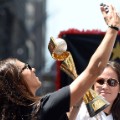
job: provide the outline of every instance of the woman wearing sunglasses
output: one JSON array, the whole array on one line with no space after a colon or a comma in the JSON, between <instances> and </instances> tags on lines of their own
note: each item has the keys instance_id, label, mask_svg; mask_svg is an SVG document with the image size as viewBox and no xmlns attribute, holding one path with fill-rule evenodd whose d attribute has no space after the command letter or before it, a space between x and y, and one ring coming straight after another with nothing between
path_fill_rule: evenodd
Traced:
<instances>
[{"instance_id":1,"label":"woman wearing sunglasses","mask_svg":"<svg viewBox=\"0 0 120 120\"><path fill-rule=\"evenodd\" d=\"M79 112L77 116L76 120L97 120L95 119L100 120L120 120L120 64L114 61L109 61L107 65L101 75L97 77L96 81L93 86L93 88L99 95L103 96L103 98L107 100L110 104L108 107L101 112L99 113L94 117L92 117L90 118L85 105L83 102L79 110Z\"/></svg>"},{"instance_id":2,"label":"woman wearing sunglasses","mask_svg":"<svg viewBox=\"0 0 120 120\"><path fill-rule=\"evenodd\" d=\"M100 75L107 63L111 54L112 49L116 38L118 33L118 31L116 28L120 27L120 20L119 16L115 13L114 9L111 5L111 14L107 15L104 8L103 7L101 8L104 18L108 19L107 24L111 26L109 27L103 40L96 51L91 58L89 63L87 67L70 85L60 89L60 90L54 92L41 97L37 96L36 97L36 92L39 87L41 86L41 82L35 74L35 69L17 59L13 58L10 58L3 60L0 61L0 119L3 120L66 120L68 119L66 113L67 112L68 112L70 107L76 104L79 100L95 81L98 76L99 75Z\"/></svg>"}]
</instances>

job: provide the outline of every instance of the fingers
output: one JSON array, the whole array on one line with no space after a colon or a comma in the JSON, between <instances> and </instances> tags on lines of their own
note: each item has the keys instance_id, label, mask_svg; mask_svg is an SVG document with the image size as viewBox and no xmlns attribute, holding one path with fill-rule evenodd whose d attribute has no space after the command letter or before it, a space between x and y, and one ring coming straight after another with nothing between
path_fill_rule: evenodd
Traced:
<instances>
[{"instance_id":1,"label":"fingers","mask_svg":"<svg viewBox=\"0 0 120 120\"><path fill-rule=\"evenodd\" d=\"M114 7L111 5L109 5L109 13L111 13L115 11Z\"/></svg>"},{"instance_id":2,"label":"fingers","mask_svg":"<svg viewBox=\"0 0 120 120\"><path fill-rule=\"evenodd\" d=\"M100 7L100 8L103 15L105 17L107 13L106 12L103 6Z\"/></svg>"},{"instance_id":3,"label":"fingers","mask_svg":"<svg viewBox=\"0 0 120 120\"><path fill-rule=\"evenodd\" d=\"M116 9L111 5L109 5L109 14L112 16L114 16L118 15Z\"/></svg>"},{"instance_id":4,"label":"fingers","mask_svg":"<svg viewBox=\"0 0 120 120\"><path fill-rule=\"evenodd\" d=\"M100 6L101 12L107 25L117 30L118 30L118 29L120 26L120 17L116 10L112 5L108 5L101 3Z\"/></svg>"},{"instance_id":5,"label":"fingers","mask_svg":"<svg viewBox=\"0 0 120 120\"><path fill-rule=\"evenodd\" d=\"M109 10L108 11L108 6L107 8L107 12L106 9L106 5L102 3L100 5L101 12L107 25L108 25L108 23L107 14Z\"/></svg>"},{"instance_id":6,"label":"fingers","mask_svg":"<svg viewBox=\"0 0 120 120\"><path fill-rule=\"evenodd\" d=\"M100 6L104 8L101 9L105 8L104 9L106 12L107 14L109 11L109 6L105 4L101 3Z\"/></svg>"}]
</instances>

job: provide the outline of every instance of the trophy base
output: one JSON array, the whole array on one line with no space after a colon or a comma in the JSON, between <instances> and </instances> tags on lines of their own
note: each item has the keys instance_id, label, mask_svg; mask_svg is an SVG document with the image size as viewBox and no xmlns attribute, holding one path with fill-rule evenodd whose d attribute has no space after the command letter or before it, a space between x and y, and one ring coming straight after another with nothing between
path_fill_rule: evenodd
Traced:
<instances>
[{"instance_id":1,"label":"trophy base","mask_svg":"<svg viewBox=\"0 0 120 120\"><path fill-rule=\"evenodd\" d=\"M108 102L100 96L97 96L97 97L88 103L86 105L87 108L89 113L90 117L92 117L96 115L107 107L108 107L110 103Z\"/></svg>"}]
</instances>

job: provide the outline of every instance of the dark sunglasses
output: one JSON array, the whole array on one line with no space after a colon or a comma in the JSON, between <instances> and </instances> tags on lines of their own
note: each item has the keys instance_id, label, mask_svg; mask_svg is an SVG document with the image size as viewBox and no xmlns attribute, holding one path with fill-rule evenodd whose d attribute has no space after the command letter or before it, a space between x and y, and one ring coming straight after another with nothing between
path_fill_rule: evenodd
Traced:
<instances>
[{"instance_id":1,"label":"dark sunglasses","mask_svg":"<svg viewBox=\"0 0 120 120\"><path fill-rule=\"evenodd\" d=\"M96 82L100 84L101 85L105 84L106 82L109 86L113 87L117 86L119 83L116 79L112 79L112 78L106 80L103 78L101 78L96 81Z\"/></svg>"},{"instance_id":2,"label":"dark sunglasses","mask_svg":"<svg viewBox=\"0 0 120 120\"><path fill-rule=\"evenodd\" d=\"M32 68L27 62L22 69L21 72L25 71L23 70L26 69L32 70Z\"/></svg>"}]
</instances>

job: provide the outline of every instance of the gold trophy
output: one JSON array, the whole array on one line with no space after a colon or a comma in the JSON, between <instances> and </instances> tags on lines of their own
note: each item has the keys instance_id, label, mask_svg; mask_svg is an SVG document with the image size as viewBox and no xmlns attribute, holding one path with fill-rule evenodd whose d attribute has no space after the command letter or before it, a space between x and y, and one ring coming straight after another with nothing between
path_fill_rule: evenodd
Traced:
<instances>
[{"instance_id":1,"label":"gold trophy","mask_svg":"<svg viewBox=\"0 0 120 120\"><path fill-rule=\"evenodd\" d=\"M52 36L50 39L50 41L48 46L49 52L50 50L51 55L55 60L62 61L61 66L60 64L60 69L64 71L67 74L74 80L76 79L78 75L77 74L76 69L72 56L70 52L66 51L67 47L67 46L66 42L62 39L56 40L56 42ZM97 114L101 111L105 109L110 103L106 101L103 97L98 95L94 90L90 88L84 95L83 98L83 100L85 103L90 116L91 117L95 116ZM59 41L59 43L55 43L58 41Z\"/></svg>"}]
</instances>

